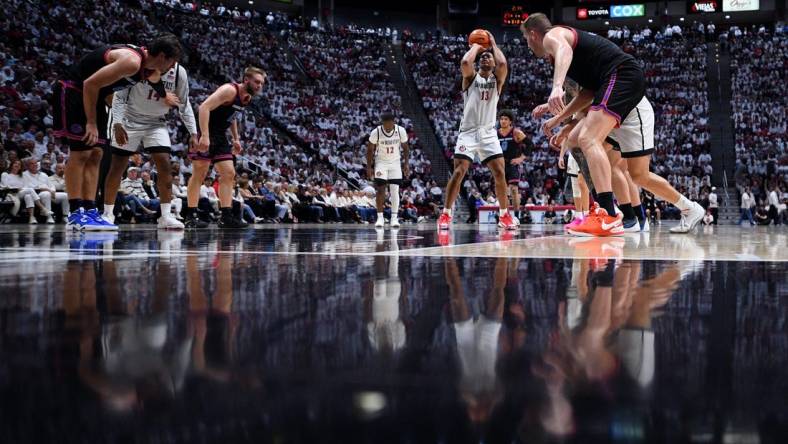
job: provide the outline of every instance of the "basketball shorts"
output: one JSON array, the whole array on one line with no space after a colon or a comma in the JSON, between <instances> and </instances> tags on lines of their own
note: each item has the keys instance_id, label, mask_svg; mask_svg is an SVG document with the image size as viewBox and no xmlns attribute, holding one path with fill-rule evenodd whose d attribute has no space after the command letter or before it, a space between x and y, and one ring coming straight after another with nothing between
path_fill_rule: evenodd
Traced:
<instances>
[{"instance_id":1,"label":"basketball shorts","mask_svg":"<svg viewBox=\"0 0 788 444\"><path fill-rule=\"evenodd\" d=\"M108 130L113 153L119 155L124 155L129 156L135 153L141 148L147 152L152 153L170 153L171 149L171 142L169 133L165 125L159 125L155 126L147 125L138 125L131 122L125 122L123 125L127 135L128 140L126 144L122 145L118 145L114 132L114 123L110 116L110 122Z\"/></svg>"},{"instance_id":2,"label":"basketball shorts","mask_svg":"<svg viewBox=\"0 0 788 444\"><path fill-rule=\"evenodd\" d=\"M577 162L573 156L569 154L568 158L567 169L567 174L572 177L577 177L580 173L580 168Z\"/></svg>"},{"instance_id":3,"label":"basketball shorts","mask_svg":"<svg viewBox=\"0 0 788 444\"><path fill-rule=\"evenodd\" d=\"M51 103L53 110L53 133L55 137L59 138L67 145L71 151L84 151L99 147L104 147L108 145L107 127L109 115L104 98L99 97L96 108L98 139L97 145L92 147L86 146L82 140L85 135L87 118L84 111L83 94L81 82L65 80L58 80L54 85Z\"/></svg>"},{"instance_id":4,"label":"basketball shorts","mask_svg":"<svg viewBox=\"0 0 788 444\"><path fill-rule=\"evenodd\" d=\"M520 170L518 165L514 165L510 164L510 160L507 159L505 169L505 177L507 184L514 185L519 184L520 178Z\"/></svg>"},{"instance_id":5,"label":"basketball shorts","mask_svg":"<svg viewBox=\"0 0 788 444\"><path fill-rule=\"evenodd\" d=\"M400 161L383 161L381 162L375 162L374 175L375 173L375 183L379 185L391 184L400 185L403 177Z\"/></svg>"},{"instance_id":6,"label":"basketball shorts","mask_svg":"<svg viewBox=\"0 0 788 444\"><path fill-rule=\"evenodd\" d=\"M495 130L488 134L482 134L482 131L469 131L459 134L454 153L455 159L464 159L473 162L480 161L483 165L492 160L503 157L503 152Z\"/></svg>"},{"instance_id":7,"label":"basketball shorts","mask_svg":"<svg viewBox=\"0 0 788 444\"><path fill-rule=\"evenodd\" d=\"M602 83L602 87L597 90L591 106L591 110L601 110L615 118L619 126L624 119L638 104L644 96L646 89L645 76L641 67L634 61L621 63Z\"/></svg>"},{"instance_id":8,"label":"basketball shorts","mask_svg":"<svg viewBox=\"0 0 788 444\"><path fill-rule=\"evenodd\" d=\"M648 99L644 96L637 105L625 118L618 127L609 133L609 138L617 142L622 158L631 158L651 155L655 149L654 133L655 121L654 111ZM616 150L616 144L613 144Z\"/></svg>"},{"instance_id":9,"label":"basketball shorts","mask_svg":"<svg viewBox=\"0 0 788 444\"><path fill-rule=\"evenodd\" d=\"M229 160L233 162L235 158L232 152L232 145L223 131L220 135L215 135L211 134L209 148L207 152L189 151L189 158L193 161L209 161L213 163Z\"/></svg>"}]
</instances>

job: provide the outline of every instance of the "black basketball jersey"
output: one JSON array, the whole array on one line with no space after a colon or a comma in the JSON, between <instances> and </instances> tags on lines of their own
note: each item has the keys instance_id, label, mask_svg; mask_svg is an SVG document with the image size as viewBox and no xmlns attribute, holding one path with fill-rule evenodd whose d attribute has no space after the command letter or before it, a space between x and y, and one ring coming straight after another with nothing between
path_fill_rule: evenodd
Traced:
<instances>
[{"instance_id":1,"label":"black basketball jersey","mask_svg":"<svg viewBox=\"0 0 788 444\"><path fill-rule=\"evenodd\" d=\"M507 162L520 156L523 152L521 143L516 142L514 138L515 128L511 128L508 134L504 135L499 128L498 133L498 138L503 154L504 158Z\"/></svg>"},{"instance_id":2,"label":"black basketball jersey","mask_svg":"<svg viewBox=\"0 0 788 444\"><path fill-rule=\"evenodd\" d=\"M233 101L228 104L222 104L210 112L209 125L210 134L225 134L231 123L236 118L238 113L242 112L249 103L251 96L245 103L241 100L240 87L237 83L232 85L236 88L236 93Z\"/></svg>"},{"instance_id":3,"label":"black basketball jersey","mask_svg":"<svg viewBox=\"0 0 788 444\"><path fill-rule=\"evenodd\" d=\"M99 94L99 102L103 101L106 97L119 90L132 86L146 78L143 67L146 56L142 48L128 44L117 44L98 48L88 53L80 59L78 63L71 66L67 73L71 80L81 83L83 82L109 63L107 59L110 51L118 49L129 49L135 52L141 58L141 63L140 70L134 75L130 77L125 77L111 84L100 89Z\"/></svg>"},{"instance_id":4,"label":"black basketball jersey","mask_svg":"<svg viewBox=\"0 0 788 444\"><path fill-rule=\"evenodd\" d=\"M573 57L566 75L584 88L595 91L603 87L603 81L620 65L627 62L635 63L634 57L626 53L618 46L612 42L598 35L566 26L561 26L574 32L575 38L573 49Z\"/></svg>"}]
</instances>

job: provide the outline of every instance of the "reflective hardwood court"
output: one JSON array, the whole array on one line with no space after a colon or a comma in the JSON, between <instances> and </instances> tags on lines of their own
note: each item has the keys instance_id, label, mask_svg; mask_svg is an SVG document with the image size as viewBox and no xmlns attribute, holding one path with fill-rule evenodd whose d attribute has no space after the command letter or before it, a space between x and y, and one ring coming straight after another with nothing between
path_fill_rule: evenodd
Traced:
<instances>
[{"instance_id":1,"label":"reflective hardwood court","mask_svg":"<svg viewBox=\"0 0 788 444\"><path fill-rule=\"evenodd\" d=\"M666 226L652 227L652 232L608 239L571 238L554 227L528 226L509 234L492 227L461 225L445 236L428 224L381 230L359 225L260 225L246 230L167 232L148 226L124 226L119 233L85 234L63 232L63 227L2 226L0 248L0 442L151 443L390 443L631 443L783 443L788 434L788 231L783 227L715 227L690 235L669 235Z\"/></svg>"}]
</instances>

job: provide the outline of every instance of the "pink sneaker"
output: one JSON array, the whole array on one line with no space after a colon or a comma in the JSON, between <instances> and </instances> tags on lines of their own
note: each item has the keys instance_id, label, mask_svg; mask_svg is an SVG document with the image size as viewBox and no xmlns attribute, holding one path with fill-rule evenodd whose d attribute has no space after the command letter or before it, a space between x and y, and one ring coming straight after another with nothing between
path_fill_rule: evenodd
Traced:
<instances>
[{"instance_id":1,"label":"pink sneaker","mask_svg":"<svg viewBox=\"0 0 788 444\"><path fill-rule=\"evenodd\" d=\"M582 224L584 217L581 216L581 217L573 219L569 224L564 225L564 230L567 232L571 231L570 230L575 228Z\"/></svg>"}]
</instances>

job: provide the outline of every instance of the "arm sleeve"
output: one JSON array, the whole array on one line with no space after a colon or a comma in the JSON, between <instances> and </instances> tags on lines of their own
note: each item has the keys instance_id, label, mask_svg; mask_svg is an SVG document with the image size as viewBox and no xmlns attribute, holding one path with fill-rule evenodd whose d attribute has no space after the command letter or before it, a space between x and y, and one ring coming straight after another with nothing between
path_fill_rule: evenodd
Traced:
<instances>
[{"instance_id":1,"label":"arm sleeve","mask_svg":"<svg viewBox=\"0 0 788 444\"><path fill-rule=\"evenodd\" d=\"M182 121L191 135L195 135L198 133L195 115L189 99L189 90L188 79L185 68L179 65L178 76L180 77L176 93L180 100L179 113Z\"/></svg>"},{"instance_id":2,"label":"arm sleeve","mask_svg":"<svg viewBox=\"0 0 788 444\"><path fill-rule=\"evenodd\" d=\"M111 111L114 124L115 123L121 123L124 121L126 113L128 99L131 88L125 88L125 89L115 92L113 98Z\"/></svg>"}]
</instances>

